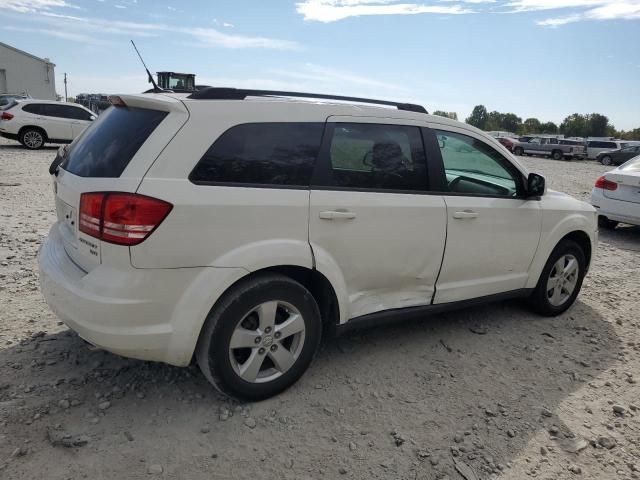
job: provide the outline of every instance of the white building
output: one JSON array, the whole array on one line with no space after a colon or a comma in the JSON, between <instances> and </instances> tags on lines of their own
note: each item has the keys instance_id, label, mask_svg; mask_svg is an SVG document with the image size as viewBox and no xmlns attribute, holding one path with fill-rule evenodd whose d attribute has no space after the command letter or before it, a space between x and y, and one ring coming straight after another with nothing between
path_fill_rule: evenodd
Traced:
<instances>
[{"instance_id":1,"label":"white building","mask_svg":"<svg viewBox=\"0 0 640 480\"><path fill-rule=\"evenodd\" d=\"M33 98L37 99L56 100L55 78L54 71L55 66L48 58L42 59L6 44L0 42L0 93L27 93Z\"/></svg>"}]
</instances>

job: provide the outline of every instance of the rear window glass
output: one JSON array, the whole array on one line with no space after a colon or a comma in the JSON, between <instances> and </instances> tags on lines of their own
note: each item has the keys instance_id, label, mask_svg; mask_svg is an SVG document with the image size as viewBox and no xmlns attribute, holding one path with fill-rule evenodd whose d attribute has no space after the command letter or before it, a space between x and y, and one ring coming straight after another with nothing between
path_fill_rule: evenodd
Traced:
<instances>
[{"instance_id":1,"label":"rear window glass","mask_svg":"<svg viewBox=\"0 0 640 480\"><path fill-rule=\"evenodd\" d=\"M625 163L620 167L619 166L619 170L629 172L640 172L640 155L638 156L633 158Z\"/></svg>"},{"instance_id":2,"label":"rear window glass","mask_svg":"<svg viewBox=\"0 0 640 480\"><path fill-rule=\"evenodd\" d=\"M22 110L29 113L36 114L40 114L41 110L41 104L27 104L22 107Z\"/></svg>"},{"instance_id":3,"label":"rear window glass","mask_svg":"<svg viewBox=\"0 0 640 480\"><path fill-rule=\"evenodd\" d=\"M111 178L120 176L135 154L166 116L168 112L139 108L111 107L99 116L70 147L67 155L61 166L67 171L82 177L102 177Z\"/></svg>"},{"instance_id":4,"label":"rear window glass","mask_svg":"<svg viewBox=\"0 0 640 480\"><path fill-rule=\"evenodd\" d=\"M219 137L208 150L196 166L189 177L192 182L203 184L241 184L309 186L313 169L320 147L324 123L254 123L237 125L228 130Z\"/></svg>"}]
</instances>

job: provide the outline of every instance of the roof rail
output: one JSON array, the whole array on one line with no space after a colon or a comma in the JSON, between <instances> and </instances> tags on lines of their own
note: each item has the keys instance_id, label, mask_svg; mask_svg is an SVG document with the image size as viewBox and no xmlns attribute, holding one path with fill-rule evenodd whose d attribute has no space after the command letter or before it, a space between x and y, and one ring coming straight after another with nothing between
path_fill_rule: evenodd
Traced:
<instances>
[{"instance_id":1,"label":"roof rail","mask_svg":"<svg viewBox=\"0 0 640 480\"><path fill-rule=\"evenodd\" d=\"M263 97L291 97L321 99L335 100L348 102L363 103L396 107L399 110L409 111L428 114L427 110L422 105L364 98L323 94L269 90L239 89L234 88L212 87L208 87L193 93L187 98L192 99L229 100L242 100L248 97L254 96Z\"/></svg>"}]
</instances>

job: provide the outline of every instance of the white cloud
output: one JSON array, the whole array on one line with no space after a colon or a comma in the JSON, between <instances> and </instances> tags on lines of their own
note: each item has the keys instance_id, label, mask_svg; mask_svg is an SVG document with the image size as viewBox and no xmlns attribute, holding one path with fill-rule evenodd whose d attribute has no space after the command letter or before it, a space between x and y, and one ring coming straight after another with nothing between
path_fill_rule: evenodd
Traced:
<instances>
[{"instance_id":1,"label":"white cloud","mask_svg":"<svg viewBox=\"0 0 640 480\"><path fill-rule=\"evenodd\" d=\"M75 33L62 30L42 28L34 28L15 26L2 26L3 30L29 33L39 35L45 35L72 41L86 43L95 45L100 44L106 44L103 42L90 36L78 33Z\"/></svg>"},{"instance_id":2,"label":"white cloud","mask_svg":"<svg viewBox=\"0 0 640 480\"><path fill-rule=\"evenodd\" d=\"M636 19L640 18L640 0L424 0L425 3L408 0L303 0L296 3L296 10L307 21L334 22L351 17L371 15L408 15L428 13L445 15L481 13L517 13L543 11L557 11L563 14L536 22L542 26L556 27L580 21L597 20Z\"/></svg>"},{"instance_id":3,"label":"white cloud","mask_svg":"<svg viewBox=\"0 0 640 480\"><path fill-rule=\"evenodd\" d=\"M29 20L46 24L52 30L58 30L66 33L69 40L73 40L72 36L76 35L78 39L82 35L97 38L104 38L105 34L133 37L157 37L166 33L179 34L173 36L174 40L178 40L178 35L191 39L190 44L194 46L205 47L219 47L235 49L248 48L255 48L285 50L292 50L302 48L296 42L265 37L225 33L213 28L198 27L194 28L181 27L162 23L133 22L67 15L46 11L41 11L34 15L30 16ZM65 38L60 33L59 38ZM99 31L99 37L95 33ZM99 43L95 41L91 43Z\"/></svg>"},{"instance_id":4,"label":"white cloud","mask_svg":"<svg viewBox=\"0 0 640 480\"><path fill-rule=\"evenodd\" d=\"M296 4L296 9L298 13L302 14L305 20L320 21L325 23L338 21L351 17L375 15L409 15L430 13L435 14L462 14L473 13L473 11L460 5L430 5L415 3L401 3L397 0L305 0Z\"/></svg>"},{"instance_id":5,"label":"white cloud","mask_svg":"<svg viewBox=\"0 0 640 480\"><path fill-rule=\"evenodd\" d=\"M64 0L0 0L0 9L5 9L23 13L31 13L43 10L47 10L56 7L68 7L72 6Z\"/></svg>"},{"instance_id":6,"label":"white cloud","mask_svg":"<svg viewBox=\"0 0 640 480\"><path fill-rule=\"evenodd\" d=\"M557 27L571 23L582 21L597 21L622 19L623 20L629 20L640 19L640 0L583 0L579 6L584 7L577 13L573 13L563 16L549 18L537 22L538 25L550 27ZM524 0L529 4L528 7L533 8L535 4L541 5L549 2L542 0ZM561 4L573 3L565 6L577 7L578 0L559 0ZM556 8L545 6L545 10Z\"/></svg>"}]
</instances>

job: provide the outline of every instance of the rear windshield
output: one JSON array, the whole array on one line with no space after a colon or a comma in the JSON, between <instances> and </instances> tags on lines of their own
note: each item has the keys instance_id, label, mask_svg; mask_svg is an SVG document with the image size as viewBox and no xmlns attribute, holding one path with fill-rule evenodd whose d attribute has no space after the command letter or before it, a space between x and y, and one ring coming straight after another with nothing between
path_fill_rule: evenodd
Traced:
<instances>
[{"instance_id":1,"label":"rear windshield","mask_svg":"<svg viewBox=\"0 0 640 480\"><path fill-rule=\"evenodd\" d=\"M147 109L120 107L111 107L99 116L76 141L70 146L66 157L61 165L68 172L83 177L99 177L112 178L120 176L135 154L166 116L167 112Z\"/></svg>"}]
</instances>

